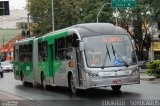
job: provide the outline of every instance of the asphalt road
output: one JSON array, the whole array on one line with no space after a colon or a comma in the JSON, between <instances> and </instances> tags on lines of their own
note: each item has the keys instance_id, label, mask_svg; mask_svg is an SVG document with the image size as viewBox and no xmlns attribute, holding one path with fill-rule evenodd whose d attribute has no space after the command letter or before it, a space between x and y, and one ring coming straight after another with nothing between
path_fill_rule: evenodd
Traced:
<instances>
[{"instance_id":1,"label":"asphalt road","mask_svg":"<svg viewBox=\"0 0 160 106\"><path fill-rule=\"evenodd\" d=\"M112 101L113 100L120 101L120 103L125 103L130 105L132 100L160 100L160 80L148 81L141 81L141 84L129 85L122 86L122 87L120 92L113 92L111 88L109 87L95 89L91 89L83 91L79 91L78 94L74 95L71 94L69 89L68 88L60 87L48 87L46 91L42 90L43 89L39 86L32 88L32 86L28 86L26 87L22 86L22 85L21 81L18 81L14 79L13 72L8 72L10 73L4 73L4 78L1 78L0 81L0 90L3 91L8 92L15 95L23 98L27 100L25 101L32 101L38 103L38 105L44 106L90 106L88 105L97 106L101 106ZM138 103L140 102L136 102L134 103Z\"/></svg>"}]
</instances>

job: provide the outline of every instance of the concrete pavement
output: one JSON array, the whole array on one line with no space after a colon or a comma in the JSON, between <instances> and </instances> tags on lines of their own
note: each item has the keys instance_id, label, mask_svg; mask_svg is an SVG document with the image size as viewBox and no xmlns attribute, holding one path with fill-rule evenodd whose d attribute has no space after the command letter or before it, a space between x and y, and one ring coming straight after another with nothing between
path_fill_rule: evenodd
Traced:
<instances>
[{"instance_id":1,"label":"concrete pavement","mask_svg":"<svg viewBox=\"0 0 160 106\"><path fill-rule=\"evenodd\" d=\"M0 106L8 106L12 105L15 106L43 106L40 104L38 104L33 101L27 100L23 98L12 94L7 92L3 91L0 90ZM155 77L147 75L145 72L145 70L142 71L141 69L140 74L140 78L141 80L150 81L156 79Z\"/></svg>"},{"instance_id":2,"label":"concrete pavement","mask_svg":"<svg viewBox=\"0 0 160 106\"><path fill-rule=\"evenodd\" d=\"M34 102L34 101L24 99L20 97L7 92L3 91L0 90L0 106L43 106L39 104Z\"/></svg>"},{"instance_id":3,"label":"concrete pavement","mask_svg":"<svg viewBox=\"0 0 160 106\"><path fill-rule=\"evenodd\" d=\"M0 89L0 100L25 100L22 98L17 96L4 91L1 91Z\"/></svg>"}]
</instances>

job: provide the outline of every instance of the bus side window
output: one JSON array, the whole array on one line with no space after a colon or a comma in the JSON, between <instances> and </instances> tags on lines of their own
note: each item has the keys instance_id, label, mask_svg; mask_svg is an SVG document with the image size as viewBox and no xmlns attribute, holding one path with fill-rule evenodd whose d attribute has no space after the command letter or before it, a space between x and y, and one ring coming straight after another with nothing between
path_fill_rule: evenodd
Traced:
<instances>
[{"instance_id":1,"label":"bus side window","mask_svg":"<svg viewBox=\"0 0 160 106\"><path fill-rule=\"evenodd\" d=\"M73 35L69 35L71 36L67 36L66 39L66 48L73 47L73 43L72 45L73 41Z\"/></svg>"},{"instance_id":2,"label":"bus side window","mask_svg":"<svg viewBox=\"0 0 160 106\"><path fill-rule=\"evenodd\" d=\"M39 61L42 61L42 43L40 41L38 44L38 57Z\"/></svg>"},{"instance_id":3,"label":"bus side window","mask_svg":"<svg viewBox=\"0 0 160 106\"><path fill-rule=\"evenodd\" d=\"M19 60L18 56L19 58L19 49L15 48L18 46L14 46L14 55L13 53L14 57L14 60L17 61Z\"/></svg>"},{"instance_id":4,"label":"bus side window","mask_svg":"<svg viewBox=\"0 0 160 106\"><path fill-rule=\"evenodd\" d=\"M28 61L32 61L32 54L33 50L32 49L33 45L31 43L29 46L29 53L28 51L29 55L28 53L29 59Z\"/></svg>"},{"instance_id":5,"label":"bus side window","mask_svg":"<svg viewBox=\"0 0 160 106\"><path fill-rule=\"evenodd\" d=\"M73 51L73 35L70 35L66 37L66 56L65 56L67 60L69 59L73 59L72 53Z\"/></svg>"},{"instance_id":6,"label":"bus side window","mask_svg":"<svg viewBox=\"0 0 160 106\"><path fill-rule=\"evenodd\" d=\"M43 61L47 61L48 57L48 51L47 53L48 49L48 45L46 41L42 42L42 49L43 53L42 51L43 55Z\"/></svg>"},{"instance_id":7,"label":"bus side window","mask_svg":"<svg viewBox=\"0 0 160 106\"><path fill-rule=\"evenodd\" d=\"M79 47L79 45L78 36L75 34L73 34L73 44L72 42L73 46L74 47Z\"/></svg>"},{"instance_id":8,"label":"bus side window","mask_svg":"<svg viewBox=\"0 0 160 106\"><path fill-rule=\"evenodd\" d=\"M58 42L57 43L58 47L57 50L57 56L56 54L57 59L62 60L66 59L65 58L65 37L61 37L63 38L58 38Z\"/></svg>"},{"instance_id":9,"label":"bus side window","mask_svg":"<svg viewBox=\"0 0 160 106\"><path fill-rule=\"evenodd\" d=\"M44 42L39 42L38 45L38 57L39 61L47 61L48 57L48 46L47 41L42 41Z\"/></svg>"},{"instance_id":10,"label":"bus side window","mask_svg":"<svg viewBox=\"0 0 160 106\"><path fill-rule=\"evenodd\" d=\"M23 45L19 46L19 59L22 63L23 59Z\"/></svg>"},{"instance_id":11,"label":"bus side window","mask_svg":"<svg viewBox=\"0 0 160 106\"><path fill-rule=\"evenodd\" d=\"M28 57L27 54L28 56L27 50L27 48L28 50L27 45L24 45L23 53L24 57L23 55L23 59L26 63Z\"/></svg>"},{"instance_id":12,"label":"bus side window","mask_svg":"<svg viewBox=\"0 0 160 106\"><path fill-rule=\"evenodd\" d=\"M69 48L67 48L66 52L67 50L66 55L66 59L73 59L72 52L73 52L73 48L71 47Z\"/></svg>"}]
</instances>

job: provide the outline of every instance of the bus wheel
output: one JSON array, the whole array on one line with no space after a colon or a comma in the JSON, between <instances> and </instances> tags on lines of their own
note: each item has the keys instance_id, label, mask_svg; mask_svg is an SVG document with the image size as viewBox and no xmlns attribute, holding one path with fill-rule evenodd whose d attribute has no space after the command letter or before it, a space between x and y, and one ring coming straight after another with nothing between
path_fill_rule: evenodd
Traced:
<instances>
[{"instance_id":1,"label":"bus wheel","mask_svg":"<svg viewBox=\"0 0 160 106\"><path fill-rule=\"evenodd\" d=\"M120 91L121 85L113 85L115 86L111 86L111 87L113 90L114 91Z\"/></svg>"},{"instance_id":2,"label":"bus wheel","mask_svg":"<svg viewBox=\"0 0 160 106\"><path fill-rule=\"evenodd\" d=\"M41 76L41 83L44 91L46 88L46 81L43 73Z\"/></svg>"},{"instance_id":3,"label":"bus wheel","mask_svg":"<svg viewBox=\"0 0 160 106\"><path fill-rule=\"evenodd\" d=\"M21 77L22 85L25 86L27 85L25 81L24 80L24 76L21 71Z\"/></svg>"},{"instance_id":4,"label":"bus wheel","mask_svg":"<svg viewBox=\"0 0 160 106\"><path fill-rule=\"evenodd\" d=\"M69 83L72 94L76 94L77 90L75 86L75 84L74 79L72 74L70 77Z\"/></svg>"}]
</instances>

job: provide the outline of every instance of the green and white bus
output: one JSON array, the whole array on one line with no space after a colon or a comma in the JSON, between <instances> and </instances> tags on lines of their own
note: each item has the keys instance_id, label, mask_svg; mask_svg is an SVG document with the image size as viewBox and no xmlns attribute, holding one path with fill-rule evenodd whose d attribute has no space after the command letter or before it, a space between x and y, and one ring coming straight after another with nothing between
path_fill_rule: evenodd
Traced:
<instances>
[{"instance_id":1,"label":"green and white bus","mask_svg":"<svg viewBox=\"0 0 160 106\"><path fill-rule=\"evenodd\" d=\"M122 28L109 23L87 23L85 24L80 24L69 27L64 29L49 33L43 36L35 38L28 38L18 41L14 45L14 73L15 79L23 81L24 86L28 82L35 84L42 84L44 89L48 85L55 86L59 86L70 87L72 93L76 93L77 89L86 89L98 87L104 87L111 86L113 90L119 90L121 87L121 85L138 84L140 83L140 77L136 54L134 49L134 45L130 37L126 31Z\"/></svg>"}]
</instances>

